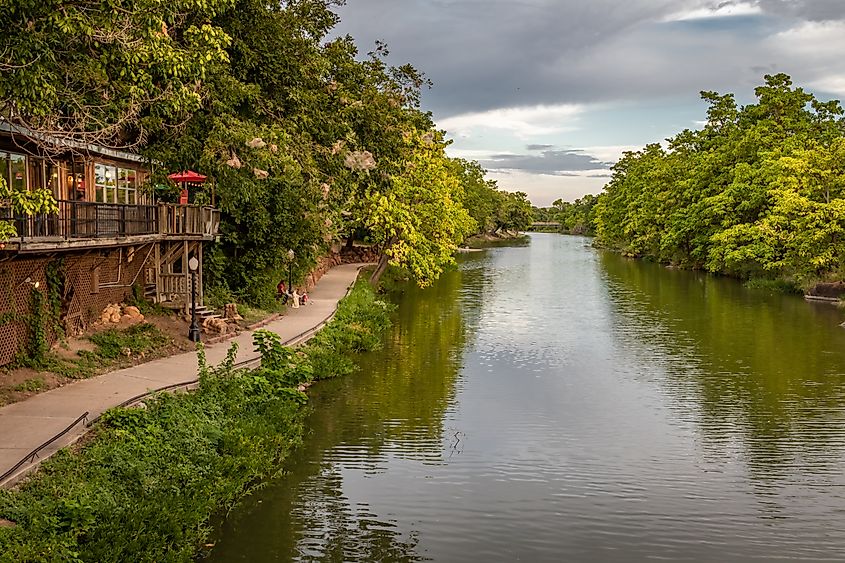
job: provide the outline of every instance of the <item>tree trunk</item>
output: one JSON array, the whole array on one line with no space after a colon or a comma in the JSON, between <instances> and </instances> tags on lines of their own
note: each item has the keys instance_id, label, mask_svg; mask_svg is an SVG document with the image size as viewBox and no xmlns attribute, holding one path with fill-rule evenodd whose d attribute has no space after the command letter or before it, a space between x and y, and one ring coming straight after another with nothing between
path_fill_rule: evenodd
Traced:
<instances>
[{"instance_id":1,"label":"tree trunk","mask_svg":"<svg viewBox=\"0 0 845 563\"><path fill-rule=\"evenodd\" d=\"M349 235L346 241L345 248L347 251L352 249L354 245L354 231L353 233Z\"/></svg>"},{"instance_id":2,"label":"tree trunk","mask_svg":"<svg viewBox=\"0 0 845 563\"><path fill-rule=\"evenodd\" d=\"M381 277L384 272L387 268L389 260L387 254L383 252L380 256L378 264L369 281L373 287L377 287Z\"/></svg>"}]
</instances>

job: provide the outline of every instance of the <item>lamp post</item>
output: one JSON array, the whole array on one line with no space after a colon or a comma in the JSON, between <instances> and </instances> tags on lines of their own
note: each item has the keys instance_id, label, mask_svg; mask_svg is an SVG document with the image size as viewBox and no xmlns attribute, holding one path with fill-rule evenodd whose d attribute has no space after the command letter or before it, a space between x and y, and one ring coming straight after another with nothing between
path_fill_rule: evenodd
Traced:
<instances>
[{"instance_id":1,"label":"lamp post","mask_svg":"<svg viewBox=\"0 0 845 563\"><path fill-rule=\"evenodd\" d=\"M196 256L192 256L188 263L189 270L191 274L191 282L192 286L191 293L191 324L189 329L188 338L193 342L199 342L201 339L201 335L199 327L197 323L196 308L196 278L199 262Z\"/></svg>"},{"instance_id":2,"label":"lamp post","mask_svg":"<svg viewBox=\"0 0 845 563\"><path fill-rule=\"evenodd\" d=\"M295 252L290 248L287 253L287 256L289 264L288 288L288 292L292 294L293 290L292 283L292 267L295 256Z\"/></svg>"}]
</instances>

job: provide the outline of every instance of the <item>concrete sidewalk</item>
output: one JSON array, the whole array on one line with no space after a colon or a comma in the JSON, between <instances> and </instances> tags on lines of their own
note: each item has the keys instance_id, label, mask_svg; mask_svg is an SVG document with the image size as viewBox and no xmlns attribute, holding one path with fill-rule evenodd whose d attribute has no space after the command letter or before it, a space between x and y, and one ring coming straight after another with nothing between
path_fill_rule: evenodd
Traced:
<instances>
[{"instance_id":1,"label":"concrete sidewalk","mask_svg":"<svg viewBox=\"0 0 845 563\"><path fill-rule=\"evenodd\" d=\"M64 430L86 412L89 421L106 410L146 392L190 381L197 377L197 352L189 352L153 361L63 386L0 409L0 475L4 474L32 451ZM295 344L306 339L323 325L333 314L337 306L357 277L361 264L347 264L332 268L319 281L309 295L310 304L296 309L290 308L287 314L263 327L280 335L284 343ZM26 463L3 481L0 486L9 486L43 460L62 448L76 441L87 429L83 422L79 422L66 434L39 452L38 457ZM223 360L232 342L238 342L238 363L259 358L252 348L252 331L246 331L231 339L206 347L206 356L210 364L216 364Z\"/></svg>"}]
</instances>

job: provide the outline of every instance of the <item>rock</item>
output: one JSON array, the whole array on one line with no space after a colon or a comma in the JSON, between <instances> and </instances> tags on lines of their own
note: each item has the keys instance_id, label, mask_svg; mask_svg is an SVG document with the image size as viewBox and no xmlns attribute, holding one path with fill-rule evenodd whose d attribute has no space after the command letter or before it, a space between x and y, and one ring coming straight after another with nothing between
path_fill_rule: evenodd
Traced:
<instances>
[{"instance_id":1,"label":"rock","mask_svg":"<svg viewBox=\"0 0 845 563\"><path fill-rule=\"evenodd\" d=\"M133 306L126 306L123 311L124 315L128 315L132 317L136 317L141 316L140 310L137 307Z\"/></svg>"},{"instance_id":2,"label":"rock","mask_svg":"<svg viewBox=\"0 0 845 563\"><path fill-rule=\"evenodd\" d=\"M110 317L110 322L113 323L119 323L121 319L121 317L120 313L113 313Z\"/></svg>"}]
</instances>

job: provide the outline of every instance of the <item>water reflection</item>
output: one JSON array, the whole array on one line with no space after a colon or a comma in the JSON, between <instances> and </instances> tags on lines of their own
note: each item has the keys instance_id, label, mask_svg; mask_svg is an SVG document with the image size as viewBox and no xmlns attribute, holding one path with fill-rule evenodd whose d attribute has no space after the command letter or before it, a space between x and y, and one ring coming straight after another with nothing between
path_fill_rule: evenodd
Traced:
<instances>
[{"instance_id":1,"label":"water reflection","mask_svg":"<svg viewBox=\"0 0 845 563\"><path fill-rule=\"evenodd\" d=\"M534 234L530 246L495 249L462 257L460 267L427 291L410 288L399 298L400 315L384 350L368 357L360 374L316 387L306 443L281 477L231 516L211 557L215 561L398 561L426 559L441 561L728 561L835 560L845 553L845 389L845 332L837 326L843 314L834 307L814 307L797 298L748 291L733 281L631 261L591 249L589 239Z\"/></svg>"},{"instance_id":2,"label":"water reflection","mask_svg":"<svg viewBox=\"0 0 845 563\"><path fill-rule=\"evenodd\" d=\"M370 499L400 498L409 473L424 471L425 466L440 464L460 450L460 433L444 427L444 413L454 401L466 335L462 314L474 311L473 303L463 301L461 294L463 272L456 270L447 273L436 286L425 292L410 286L393 299L402 302L383 351L361 358L361 371L353 376L319 384L312 391L305 444L293 457L286 474L236 510L224 525L219 542L208 561L416 561L423 558L415 552L419 537L412 525L401 527L396 519L397 510L388 503L380 505Z\"/></svg>"},{"instance_id":3,"label":"water reflection","mask_svg":"<svg viewBox=\"0 0 845 563\"><path fill-rule=\"evenodd\" d=\"M840 472L845 436L845 391L841 385L845 360L845 332L837 327L843 314L835 307L805 303L802 299L746 289L734 281L697 273L667 270L659 266L603 254L601 262L616 316L614 326L625 351L638 358L634 362L655 361L661 369L649 372L673 396L678 417L694 422L700 429L704 456L714 463L734 455L742 456L761 491L773 491L791 481L811 482Z\"/></svg>"}]
</instances>

